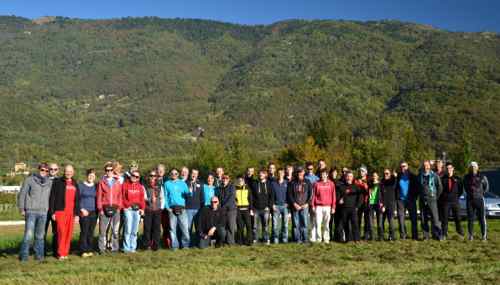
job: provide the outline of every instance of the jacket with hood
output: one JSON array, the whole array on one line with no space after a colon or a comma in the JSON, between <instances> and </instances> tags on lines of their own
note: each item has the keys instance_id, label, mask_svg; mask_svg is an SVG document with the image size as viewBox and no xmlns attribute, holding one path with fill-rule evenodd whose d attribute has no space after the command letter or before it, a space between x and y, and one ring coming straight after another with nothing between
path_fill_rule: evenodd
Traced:
<instances>
[{"instance_id":1,"label":"jacket with hood","mask_svg":"<svg viewBox=\"0 0 500 285\"><path fill-rule=\"evenodd\" d=\"M467 195L467 201L475 200L479 200L484 199L484 194L489 191L489 183L487 178L481 173L474 175L470 173L464 177L464 188Z\"/></svg>"},{"instance_id":2,"label":"jacket with hood","mask_svg":"<svg viewBox=\"0 0 500 285\"><path fill-rule=\"evenodd\" d=\"M52 180L47 177L43 177L38 174L33 174L25 179L17 198L17 206L20 211L24 211L28 213L45 214L49 211L49 202L52 184Z\"/></svg>"},{"instance_id":3,"label":"jacket with hood","mask_svg":"<svg viewBox=\"0 0 500 285\"><path fill-rule=\"evenodd\" d=\"M123 208L122 199L122 188L123 184L119 177L113 177L111 181L112 181L112 186L109 185L107 177L103 177L98 184L96 198L97 207L98 211L102 211L106 206L114 206L119 210Z\"/></svg>"}]
</instances>

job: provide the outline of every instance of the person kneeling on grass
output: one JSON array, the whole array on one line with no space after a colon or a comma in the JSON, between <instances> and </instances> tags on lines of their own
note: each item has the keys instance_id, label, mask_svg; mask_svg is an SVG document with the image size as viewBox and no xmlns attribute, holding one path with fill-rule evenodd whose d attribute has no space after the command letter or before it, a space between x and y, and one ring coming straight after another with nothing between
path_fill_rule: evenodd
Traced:
<instances>
[{"instance_id":1,"label":"person kneeling on grass","mask_svg":"<svg viewBox=\"0 0 500 285\"><path fill-rule=\"evenodd\" d=\"M203 249L209 247L211 244L211 242L214 238L216 242L215 247L221 247L226 239L226 232L225 228L226 222L226 214L224 209L219 206L219 200L217 196L213 196L211 200L211 205L207 207L202 208L199 215L197 231L200 239L199 244L199 248Z\"/></svg>"},{"instance_id":2,"label":"person kneeling on grass","mask_svg":"<svg viewBox=\"0 0 500 285\"><path fill-rule=\"evenodd\" d=\"M128 253L135 253L137 246L137 238L138 228L141 217L144 213L145 205L145 191L144 187L140 182L140 172L137 170L133 170L130 177L130 181L126 181L123 186L123 196L124 220L125 224L124 231L123 252Z\"/></svg>"}]
</instances>

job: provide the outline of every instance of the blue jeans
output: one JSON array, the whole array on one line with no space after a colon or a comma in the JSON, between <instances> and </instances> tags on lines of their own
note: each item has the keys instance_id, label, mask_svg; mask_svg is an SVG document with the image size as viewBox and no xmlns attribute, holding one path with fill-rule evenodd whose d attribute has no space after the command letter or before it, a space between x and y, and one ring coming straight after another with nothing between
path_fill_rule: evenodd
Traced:
<instances>
[{"instance_id":1,"label":"blue jeans","mask_svg":"<svg viewBox=\"0 0 500 285\"><path fill-rule=\"evenodd\" d=\"M190 235L190 240L191 242L190 247L194 247L197 243L196 244L195 238L197 235L195 234L196 222L197 215L199 211L198 209L186 209L187 216L188 222L188 231Z\"/></svg>"},{"instance_id":2,"label":"blue jeans","mask_svg":"<svg viewBox=\"0 0 500 285\"><path fill-rule=\"evenodd\" d=\"M137 247L137 239L138 227L140 220L140 216L139 211L135 211L131 209L124 209L124 213L125 222L124 229L123 252L135 252Z\"/></svg>"},{"instance_id":3,"label":"blue jeans","mask_svg":"<svg viewBox=\"0 0 500 285\"><path fill-rule=\"evenodd\" d=\"M255 222L254 220L253 231L254 240L258 240L258 224L260 223L261 226L262 238L264 242L268 242L269 240L268 223L270 214L269 210L254 210Z\"/></svg>"},{"instance_id":4,"label":"blue jeans","mask_svg":"<svg viewBox=\"0 0 500 285\"><path fill-rule=\"evenodd\" d=\"M301 243L303 242L307 242L308 240L308 234L309 208L305 208L307 209L302 209L298 211L294 209L293 208L292 215L292 221L293 233L295 242Z\"/></svg>"},{"instance_id":5,"label":"blue jeans","mask_svg":"<svg viewBox=\"0 0 500 285\"><path fill-rule=\"evenodd\" d=\"M278 225L281 220L281 239L283 243L287 243L288 241L288 206L286 205L279 206L277 205L275 210L273 210L272 219L272 238L274 243L279 243L280 237L280 235L278 229Z\"/></svg>"},{"instance_id":6,"label":"blue jeans","mask_svg":"<svg viewBox=\"0 0 500 285\"><path fill-rule=\"evenodd\" d=\"M35 258L38 260L43 260L44 256L44 247L45 241L44 237L45 233L45 226L47 219L47 213L40 214L36 213L26 213L25 218L25 228L23 240L21 246L19 257L21 261L25 261L28 259L30 246L33 236L35 240L34 244Z\"/></svg>"},{"instance_id":7,"label":"blue jeans","mask_svg":"<svg viewBox=\"0 0 500 285\"><path fill-rule=\"evenodd\" d=\"M181 244L183 248L189 247L190 243L190 237L188 229L188 215L186 210L183 210L181 214L175 215L172 210L168 211L170 226L170 235L172 243L172 250L178 249ZM178 239L177 232L177 228L178 226L181 235L180 244Z\"/></svg>"}]
</instances>

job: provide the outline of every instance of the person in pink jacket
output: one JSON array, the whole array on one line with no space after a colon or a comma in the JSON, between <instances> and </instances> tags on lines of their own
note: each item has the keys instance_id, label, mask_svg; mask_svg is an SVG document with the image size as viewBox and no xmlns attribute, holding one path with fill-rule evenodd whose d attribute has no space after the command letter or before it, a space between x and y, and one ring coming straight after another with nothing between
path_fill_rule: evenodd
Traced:
<instances>
[{"instance_id":1,"label":"person in pink jacket","mask_svg":"<svg viewBox=\"0 0 500 285\"><path fill-rule=\"evenodd\" d=\"M123 249L124 253L132 253L136 252L137 244L137 236L139 223L141 218L144 214L145 206L145 188L140 182L140 172L134 169L131 173L130 179L123 183L123 200L122 198L124 213L124 226Z\"/></svg>"},{"instance_id":2,"label":"person in pink jacket","mask_svg":"<svg viewBox=\"0 0 500 285\"><path fill-rule=\"evenodd\" d=\"M336 197L335 188L335 184L328 177L328 170L322 170L320 174L322 178L314 184L313 189L312 206L313 212L315 216L316 228L316 240L313 242L322 242L329 243L330 239L330 219L331 215L335 213Z\"/></svg>"}]
</instances>

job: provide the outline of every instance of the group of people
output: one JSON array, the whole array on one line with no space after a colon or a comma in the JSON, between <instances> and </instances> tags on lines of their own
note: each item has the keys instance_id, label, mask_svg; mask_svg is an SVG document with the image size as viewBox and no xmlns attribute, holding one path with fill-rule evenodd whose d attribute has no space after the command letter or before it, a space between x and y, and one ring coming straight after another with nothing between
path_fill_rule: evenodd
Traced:
<instances>
[{"instance_id":1,"label":"group of people","mask_svg":"<svg viewBox=\"0 0 500 285\"><path fill-rule=\"evenodd\" d=\"M134 253L138 248L156 250L163 247L172 249L232 245L236 244L249 245L260 242L265 244L295 242L299 243L336 241L343 242L366 240L396 240L394 220L397 215L400 239L408 238L405 216L409 215L412 239L419 239L418 222L419 218L424 239L446 240L448 233L448 221L450 212L455 222L457 235L464 238L459 211L459 197L466 192L468 227L468 239L472 241L474 220L479 220L482 240L487 240L487 232L483 194L489 190L488 180L479 170L477 162L470 163L469 172L462 178L457 175L451 163L424 161L417 175L410 171L408 163L402 160L398 171L387 168L380 173L362 166L355 172L349 169L328 168L325 160L320 160L316 166L309 161L304 167L288 165L278 169L276 164L270 163L263 169L248 168L245 174L232 179L221 166L201 181L199 170L185 167L170 170L168 176L164 164L144 173L140 172L138 165L134 162L126 172L118 161L108 162L104 165L104 174L98 178L95 169L87 169L85 181L79 182L74 179L75 171L73 165L65 165L63 174L59 177L57 164L40 163L37 173L25 178L17 200L19 210L25 218L25 232L20 251L20 261L27 261L33 236L35 258L42 261L46 255L45 242L49 223L53 232L52 247L54 256L64 261L69 255L74 223L79 222L80 228L79 247L82 257L92 256L95 249L93 232L98 224L98 232L97 253L116 252ZM139 224L143 219L143 236L138 240ZM289 219L292 230L289 236Z\"/></svg>"}]
</instances>

